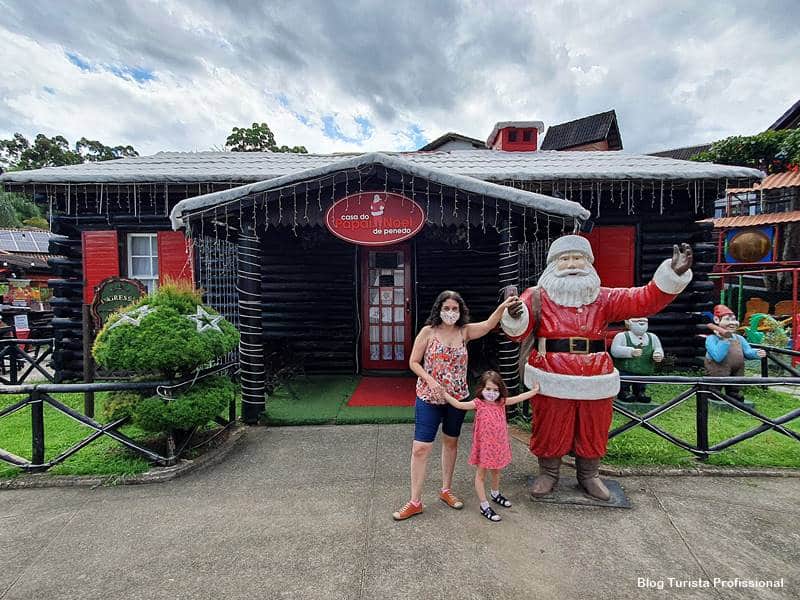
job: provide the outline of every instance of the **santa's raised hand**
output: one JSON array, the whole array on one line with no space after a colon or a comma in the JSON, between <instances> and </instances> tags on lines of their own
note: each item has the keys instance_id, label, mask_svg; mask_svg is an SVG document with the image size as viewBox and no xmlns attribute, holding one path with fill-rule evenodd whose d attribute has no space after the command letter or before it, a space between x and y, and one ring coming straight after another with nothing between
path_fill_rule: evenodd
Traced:
<instances>
[{"instance_id":1,"label":"santa's raised hand","mask_svg":"<svg viewBox=\"0 0 800 600\"><path fill-rule=\"evenodd\" d=\"M690 269L693 263L693 252L689 244L683 242L680 246L676 245L673 246L673 255L671 261L672 270L678 275L682 275Z\"/></svg>"}]
</instances>

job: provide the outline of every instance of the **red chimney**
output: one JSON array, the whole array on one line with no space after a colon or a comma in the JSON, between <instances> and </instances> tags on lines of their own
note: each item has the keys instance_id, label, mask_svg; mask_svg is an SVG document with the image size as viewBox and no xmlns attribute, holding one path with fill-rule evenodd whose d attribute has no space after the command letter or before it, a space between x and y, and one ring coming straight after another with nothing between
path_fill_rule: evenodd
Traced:
<instances>
[{"instance_id":1,"label":"red chimney","mask_svg":"<svg viewBox=\"0 0 800 600\"><path fill-rule=\"evenodd\" d=\"M494 150L511 151L522 151L527 152L536 151L538 147L538 135L544 128L543 122L539 121L509 121L509 122L497 122L486 143L487 148Z\"/></svg>"}]
</instances>

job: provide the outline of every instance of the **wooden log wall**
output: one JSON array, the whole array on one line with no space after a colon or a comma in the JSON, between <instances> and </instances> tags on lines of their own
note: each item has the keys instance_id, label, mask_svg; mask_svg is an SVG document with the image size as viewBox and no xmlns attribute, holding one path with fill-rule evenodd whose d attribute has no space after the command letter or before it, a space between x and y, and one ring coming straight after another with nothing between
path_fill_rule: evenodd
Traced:
<instances>
[{"instance_id":1,"label":"wooden log wall","mask_svg":"<svg viewBox=\"0 0 800 600\"><path fill-rule=\"evenodd\" d=\"M357 247L337 239L322 227L299 228L297 238L290 229L272 227L260 233L263 256L261 285L265 352L269 364L269 355L278 352L288 352L284 359L296 359L308 373L352 373L356 372L359 325L356 296L358 289Z\"/></svg>"},{"instance_id":2,"label":"wooden log wall","mask_svg":"<svg viewBox=\"0 0 800 600\"><path fill-rule=\"evenodd\" d=\"M439 293L445 290L453 290L459 292L470 310L472 322L484 320L493 312L499 300L499 234L487 226L485 235L478 227L471 230L471 248L467 249L463 237L456 236L456 227L443 229L425 229L414 241L416 265L415 277L416 283L416 318L415 335L423 326ZM489 368L498 369L497 351L498 345L498 334L493 334L469 343L469 367L471 375L477 375Z\"/></svg>"},{"instance_id":3,"label":"wooden log wall","mask_svg":"<svg viewBox=\"0 0 800 600\"><path fill-rule=\"evenodd\" d=\"M53 278L47 281L53 292L51 303L53 314L52 324L55 348L53 358L53 366L57 382L83 378L83 345L82 322L83 286L82 253L80 234L62 217L54 217L53 222L53 233L69 236L65 239L51 239L49 243L49 253L60 256L51 257L48 262L51 267Z\"/></svg>"}]
</instances>

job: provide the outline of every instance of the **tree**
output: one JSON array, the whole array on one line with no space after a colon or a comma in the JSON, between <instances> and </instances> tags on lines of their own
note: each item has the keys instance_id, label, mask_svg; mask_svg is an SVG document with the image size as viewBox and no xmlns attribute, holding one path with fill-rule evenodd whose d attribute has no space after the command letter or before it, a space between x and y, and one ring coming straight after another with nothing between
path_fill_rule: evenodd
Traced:
<instances>
[{"instance_id":1,"label":"tree","mask_svg":"<svg viewBox=\"0 0 800 600\"><path fill-rule=\"evenodd\" d=\"M12 139L0 140L0 165L11 170L28 170L51 166L60 166L78 164L88 161L93 162L133 156L138 156L138 152L130 145L109 147L96 140L89 140L83 136L72 149L67 139L59 135L50 138L43 134L38 134L32 143L20 133L15 133Z\"/></svg>"},{"instance_id":2,"label":"tree","mask_svg":"<svg viewBox=\"0 0 800 600\"><path fill-rule=\"evenodd\" d=\"M21 194L9 193L0 191L0 227L8 227L12 228L26 226L44 229L49 229L49 225L38 206Z\"/></svg>"},{"instance_id":3,"label":"tree","mask_svg":"<svg viewBox=\"0 0 800 600\"><path fill-rule=\"evenodd\" d=\"M800 163L800 130L794 130L767 131L751 136L733 136L713 143L709 149L691 158L696 161L754 167L769 173L777 173L796 169Z\"/></svg>"},{"instance_id":4,"label":"tree","mask_svg":"<svg viewBox=\"0 0 800 600\"><path fill-rule=\"evenodd\" d=\"M254 122L251 127L247 128L234 127L231 134L227 137L225 147L234 152L250 152L265 151L287 153L307 153L307 149L303 146L297 146L289 147L285 145L277 146L273 132L265 122L259 123Z\"/></svg>"}]
</instances>

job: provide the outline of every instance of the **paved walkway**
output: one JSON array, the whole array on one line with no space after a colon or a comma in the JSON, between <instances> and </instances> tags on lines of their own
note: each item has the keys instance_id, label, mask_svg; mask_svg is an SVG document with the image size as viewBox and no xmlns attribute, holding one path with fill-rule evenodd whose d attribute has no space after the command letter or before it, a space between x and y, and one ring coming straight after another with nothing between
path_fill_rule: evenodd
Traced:
<instances>
[{"instance_id":1,"label":"paved walkway","mask_svg":"<svg viewBox=\"0 0 800 600\"><path fill-rule=\"evenodd\" d=\"M535 464L521 444L514 442L515 461L508 470L503 489L516 503L496 525L480 517L471 488L472 469L466 464L467 437L463 443L454 489L467 501L465 510L453 511L433 496L440 468L433 464L425 514L395 524L389 514L406 500L411 426L359 426L253 429L224 463L165 484L88 489L0 490L0 599L234 599L243 598L406 599L587 599L800 598L800 478L620 478L635 507L631 510L533 503L525 499L524 485ZM783 590L669 588L669 576L679 581L725 579L785 579ZM639 577L663 588L639 589Z\"/></svg>"}]
</instances>

